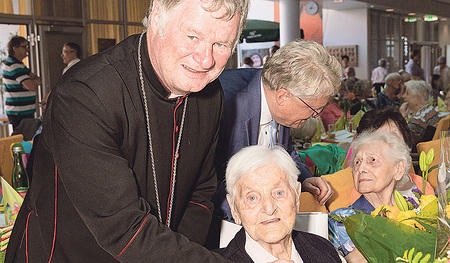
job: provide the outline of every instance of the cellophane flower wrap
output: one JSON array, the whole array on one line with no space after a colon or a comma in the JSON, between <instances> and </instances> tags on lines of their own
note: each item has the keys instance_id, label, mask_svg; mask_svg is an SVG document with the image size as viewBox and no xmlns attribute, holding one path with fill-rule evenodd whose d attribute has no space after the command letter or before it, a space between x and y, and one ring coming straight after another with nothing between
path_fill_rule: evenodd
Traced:
<instances>
[{"instance_id":1,"label":"cellophane flower wrap","mask_svg":"<svg viewBox=\"0 0 450 263\"><path fill-rule=\"evenodd\" d=\"M356 247L369 262L396 262L396 258L403 256L405 251L413 248L424 253L434 255L436 235L437 199L435 196L428 196L424 195L418 205L424 207L420 210L417 208L405 211L401 211L398 207L382 206L374 210L373 214L368 214L362 213L353 215L345 219L344 224L348 234Z\"/></svg>"},{"instance_id":2,"label":"cellophane flower wrap","mask_svg":"<svg viewBox=\"0 0 450 263\"><path fill-rule=\"evenodd\" d=\"M446 131L447 132L441 132L440 137L440 154L438 176L438 190L439 210L437 227L436 250L436 257L442 257L447 256L450 251L449 241L450 235L450 133Z\"/></svg>"}]
</instances>

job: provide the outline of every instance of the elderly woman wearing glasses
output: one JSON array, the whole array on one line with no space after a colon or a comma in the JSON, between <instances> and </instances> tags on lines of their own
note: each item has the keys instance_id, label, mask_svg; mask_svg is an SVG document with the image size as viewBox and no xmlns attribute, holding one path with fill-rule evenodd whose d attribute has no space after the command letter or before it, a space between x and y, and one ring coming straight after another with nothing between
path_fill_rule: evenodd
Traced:
<instances>
[{"instance_id":1,"label":"elderly woman wearing glasses","mask_svg":"<svg viewBox=\"0 0 450 263\"><path fill-rule=\"evenodd\" d=\"M297 231L293 231L296 215L299 208L299 195L301 191L301 185L297 180L299 172L293 160L285 150L278 146L272 149L260 146L251 146L241 150L230 159L226 172L226 185L229 193L227 197L235 222L243 226L225 250L223 255L235 262L270 262L278 260L291 260L295 262L342 262L336 250L328 240L313 234Z\"/></svg>"},{"instance_id":2,"label":"elderly woman wearing glasses","mask_svg":"<svg viewBox=\"0 0 450 263\"><path fill-rule=\"evenodd\" d=\"M381 205L387 205L392 206L396 205L394 194L394 190L404 188L403 185L409 182L408 170L411 163L410 150L403 140L391 132L370 132L359 135L352 144L353 152L351 158L351 164L354 184L357 191L362 194L360 198L347 208L342 208L330 213L346 217L362 211L369 214ZM342 223L329 218L329 226L330 240L345 257L348 262L366 262L364 258L351 241L346 231L345 227ZM414 191L418 191L417 187L413 185ZM417 201L417 197L409 196Z\"/></svg>"}]
</instances>

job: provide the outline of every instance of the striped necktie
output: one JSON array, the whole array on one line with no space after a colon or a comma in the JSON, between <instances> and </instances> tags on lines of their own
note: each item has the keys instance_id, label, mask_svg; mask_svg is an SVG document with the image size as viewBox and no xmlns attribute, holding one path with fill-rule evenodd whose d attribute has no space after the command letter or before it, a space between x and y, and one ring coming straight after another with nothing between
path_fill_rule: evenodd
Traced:
<instances>
[{"instance_id":1,"label":"striped necktie","mask_svg":"<svg viewBox=\"0 0 450 263\"><path fill-rule=\"evenodd\" d=\"M270 139L269 144L270 148L273 148L276 144L277 146L277 137L278 123L274 120L273 119L269 122L270 128Z\"/></svg>"}]
</instances>

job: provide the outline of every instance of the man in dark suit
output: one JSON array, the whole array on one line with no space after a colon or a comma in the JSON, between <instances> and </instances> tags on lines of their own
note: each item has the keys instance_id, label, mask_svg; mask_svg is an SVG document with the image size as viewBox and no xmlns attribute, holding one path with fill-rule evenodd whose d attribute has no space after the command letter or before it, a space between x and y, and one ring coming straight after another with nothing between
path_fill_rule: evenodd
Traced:
<instances>
[{"instance_id":1,"label":"man in dark suit","mask_svg":"<svg viewBox=\"0 0 450 263\"><path fill-rule=\"evenodd\" d=\"M252 145L261 145L269 147L274 144L270 134L272 130L269 123L275 122L280 125L276 129L276 143L284 147L296 162L301 172L299 179L302 183L302 190L310 192L318 196L318 201L323 205L334 192L324 178L312 177L307 166L303 164L293 148L289 136L289 127L298 128L310 117L317 117L327 104L330 98L336 94L341 83L339 75L341 64L320 45L312 41L292 41L284 46L264 65L263 69L238 69L224 71L219 77L225 94L224 109L215 161L218 174L219 188L214 199L217 208L215 213L226 218L231 218L229 207L225 199L225 190L223 182L226 165L230 157L244 147Z\"/></svg>"}]
</instances>

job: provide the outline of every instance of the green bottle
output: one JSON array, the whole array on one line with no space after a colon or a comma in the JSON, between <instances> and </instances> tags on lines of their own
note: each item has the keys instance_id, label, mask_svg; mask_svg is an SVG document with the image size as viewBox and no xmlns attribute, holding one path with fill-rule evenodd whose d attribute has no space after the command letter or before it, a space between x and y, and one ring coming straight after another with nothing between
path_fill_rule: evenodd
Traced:
<instances>
[{"instance_id":1,"label":"green bottle","mask_svg":"<svg viewBox=\"0 0 450 263\"><path fill-rule=\"evenodd\" d=\"M12 174L12 186L24 199L29 186L29 178L26 170L22 160L22 153L21 155L22 148L17 146L12 148L12 150L14 158L14 164Z\"/></svg>"},{"instance_id":2,"label":"green bottle","mask_svg":"<svg viewBox=\"0 0 450 263\"><path fill-rule=\"evenodd\" d=\"M363 98L361 101L361 110L363 110L363 112L367 112L366 102Z\"/></svg>"}]
</instances>

